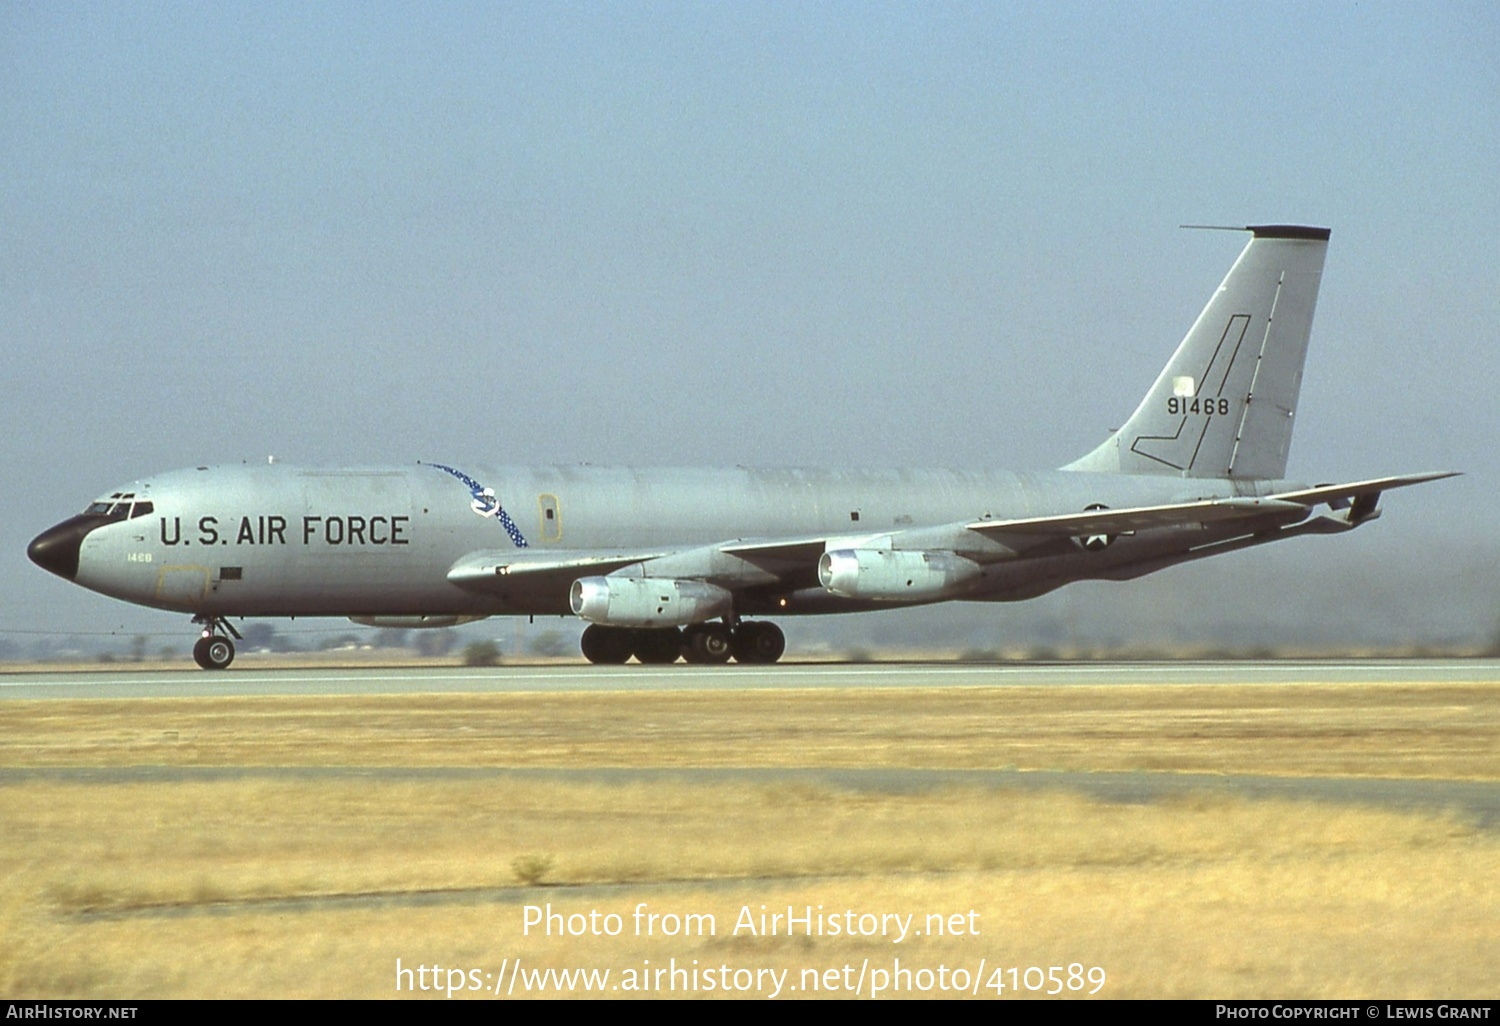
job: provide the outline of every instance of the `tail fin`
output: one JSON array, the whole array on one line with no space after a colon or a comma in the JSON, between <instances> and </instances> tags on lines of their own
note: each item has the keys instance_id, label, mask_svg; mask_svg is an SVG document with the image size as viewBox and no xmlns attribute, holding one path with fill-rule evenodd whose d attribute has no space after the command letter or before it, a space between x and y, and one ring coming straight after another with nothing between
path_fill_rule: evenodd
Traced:
<instances>
[{"instance_id":1,"label":"tail fin","mask_svg":"<svg viewBox=\"0 0 1500 1026\"><path fill-rule=\"evenodd\" d=\"M1168 474L1210 478L1280 478L1285 472L1302 372L1330 230L1305 226L1269 225L1246 228L1254 235L1131 418L1098 448L1063 469L1079 471Z\"/></svg>"}]
</instances>

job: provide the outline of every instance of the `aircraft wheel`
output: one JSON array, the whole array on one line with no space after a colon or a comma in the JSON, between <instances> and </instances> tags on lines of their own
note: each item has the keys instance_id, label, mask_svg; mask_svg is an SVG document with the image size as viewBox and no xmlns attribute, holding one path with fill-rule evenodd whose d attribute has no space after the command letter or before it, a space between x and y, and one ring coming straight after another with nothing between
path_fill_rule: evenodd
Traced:
<instances>
[{"instance_id":1,"label":"aircraft wheel","mask_svg":"<svg viewBox=\"0 0 1500 1026\"><path fill-rule=\"evenodd\" d=\"M195 661L202 669L219 670L227 668L233 660L235 653L234 645L229 639L221 636L202 637L195 645L193 653Z\"/></svg>"},{"instance_id":2,"label":"aircraft wheel","mask_svg":"<svg viewBox=\"0 0 1500 1026\"><path fill-rule=\"evenodd\" d=\"M687 626L683 631L682 657L685 662L691 664L700 664L706 661L700 654L697 638L702 629L702 625Z\"/></svg>"},{"instance_id":3,"label":"aircraft wheel","mask_svg":"<svg viewBox=\"0 0 1500 1026\"><path fill-rule=\"evenodd\" d=\"M771 664L779 660L785 651L785 635L775 623L746 621L741 623L734 636L734 657L737 662L749 664Z\"/></svg>"},{"instance_id":4,"label":"aircraft wheel","mask_svg":"<svg viewBox=\"0 0 1500 1026\"><path fill-rule=\"evenodd\" d=\"M673 627L660 629L642 629L634 632L633 651L637 660L643 664L673 664L683 653L683 637L680 629Z\"/></svg>"},{"instance_id":5,"label":"aircraft wheel","mask_svg":"<svg viewBox=\"0 0 1500 1026\"><path fill-rule=\"evenodd\" d=\"M634 640L631 632L625 629L593 624L586 628L581 637L581 650L587 660L596 664L623 664L632 656Z\"/></svg>"},{"instance_id":6,"label":"aircraft wheel","mask_svg":"<svg viewBox=\"0 0 1500 1026\"><path fill-rule=\"evenodd\" d=\"M719 664L727 662L732 653L732 641L727 626L704 624L693 628L686 638L685 651L689 662L704 664Z\"/></svg>"}]
</instances>

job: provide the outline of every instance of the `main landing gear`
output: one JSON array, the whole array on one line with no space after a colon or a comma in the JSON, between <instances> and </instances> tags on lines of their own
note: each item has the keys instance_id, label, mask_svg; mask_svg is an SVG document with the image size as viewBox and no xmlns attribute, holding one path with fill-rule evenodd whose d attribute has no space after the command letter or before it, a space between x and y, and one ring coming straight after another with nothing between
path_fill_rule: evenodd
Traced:
<instances>
[{"instance_id":1,"label":"main landing gear","mask_svg":"<svg viewBox=\"0 0 1500 1026\"><path fill-rule=\"evenodd\" d=\"M731 659L746 664L771 664L780 659L785 650L785 634L773 623L762 621L742 621L732 626L724 623L695 624L685 628L622 628L593 624L586 628L581 639L582 654L593 664L624 664L632 655L642 664L671 664L679 658L694 664L723 664Z\"/></svg>"},{"instance_id":2,"label":"main landing gear","mask_svg":"<svg viewBox=\"0 0 1500 1026\"><path fill-rule=\"evenodd\" d=\"M233 642L221 631L241 640L241 635L227 619L200 614L193 618L193 622L203 625L202 635L195 645L193 652L195 661L202 669L219 670L227 668L234 659L235 649Z\"/></svg>"}]
</instances>

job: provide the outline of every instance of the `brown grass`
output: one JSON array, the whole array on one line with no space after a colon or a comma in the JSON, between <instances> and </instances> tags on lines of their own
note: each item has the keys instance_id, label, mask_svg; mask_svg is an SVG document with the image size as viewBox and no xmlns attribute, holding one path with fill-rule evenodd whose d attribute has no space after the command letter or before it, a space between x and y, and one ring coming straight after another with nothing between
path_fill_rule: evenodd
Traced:
<instances>
[{"instance_id":1,"label":"brown grass","mask_svg":"<svg viewBox=\"0 0 1500 1026\"><path fill-rule=\"evenodd\" d=\"M1111 686L531 694L474 694L6 702L0 744L0 766L121 765L611 767L787 767L997 768L1500 779L1500 688L1493 684L1375 685Z\"/></svg>"},{"instance_id":2,"label":"brown grass","mask_svg":"<svg viewBox=\"0 0 1500 1026\"><path fill-rule=\"evenodd\" d=\"M443 696L5 703L0 762L10 767L170 765L326 767L333 771L152 782L75 782L45 776L0 784L0 997L396 996L396 963L498 972L507 957L534 966L609 968L616 974L669 964L787 969L904 965L910 968L1097 964L1109 973L1103 997L1493 997L1500 936L1500 840L1457 817L1195 795L1148 805L1114 805L1071 795L955 787L910 794L692 776L645 782L532 778L502 772L436 777L370 775L364 766L621 766L713 766L1139 766L1154 760L1206 771L1252 772L1271 760L1259 747L1294 753L1294 771L1427 774L1446 766L1494 779L1495 701L1480 688L1099 688L653 695ZM978 915L979 935L908 940L732 935L739 910L763 906ZM522 908L549 903L559 912L617 912L628 926L620 938L523 935ZM714 937L634 937L629 914L643 901L651 910L714 914Z\"/></svg>"}]
</instances>

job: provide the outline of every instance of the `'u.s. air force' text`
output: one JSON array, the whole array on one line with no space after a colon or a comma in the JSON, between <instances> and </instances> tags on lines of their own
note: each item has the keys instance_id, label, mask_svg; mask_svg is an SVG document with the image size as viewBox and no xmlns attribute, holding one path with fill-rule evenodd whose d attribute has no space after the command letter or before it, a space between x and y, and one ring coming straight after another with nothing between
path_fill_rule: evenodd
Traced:
<instances>
[{"instance_id":1,"label":"'u.s. air force' text","mask_svg":"<svg viewBox=\"0 0 1500 1026\"><path fill-rule=\"evenodd\" d=\"M223 522L216 516L203 516L197 520L195 537L190 524L186 538L181 517L160 517L160 538L163 545L219 545L254 546L295 545L364 546L407 545L410 516L406 515L308 515L302 516L299 524L281 515L257 515L225 518Z\"/></svg>"}]
</instances>

